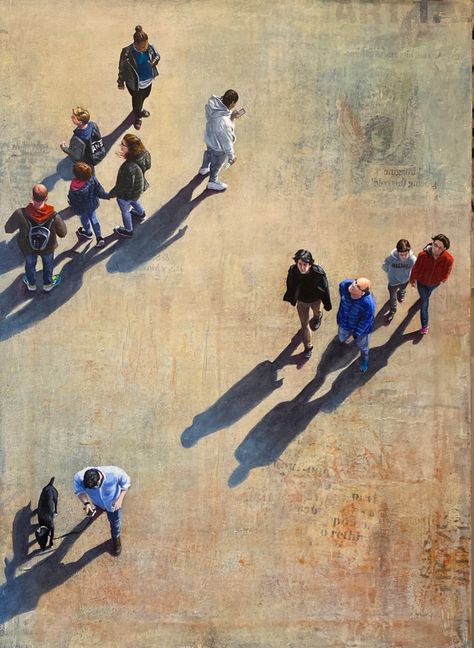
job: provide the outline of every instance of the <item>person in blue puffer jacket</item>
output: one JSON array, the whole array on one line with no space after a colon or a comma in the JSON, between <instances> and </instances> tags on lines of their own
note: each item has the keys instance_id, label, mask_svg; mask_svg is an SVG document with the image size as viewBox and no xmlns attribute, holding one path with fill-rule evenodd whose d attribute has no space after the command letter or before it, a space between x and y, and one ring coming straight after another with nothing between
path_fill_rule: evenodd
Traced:
<instances>
[{"instance_id":1,"label":"person in blue puffer jacket","mask_svg":"<svg viewBox=\"0 0 474 648\"><path fill-rule=\"evenodd\" d=\"M108 200L109 196L95 176L92 175L92 167L84 162L76 162L73 167L74 179L72 180L68 194L68 202L75 214L79 215L82 225L76 232L79 237L88 240L92 240L91 224L97 240L96 247L104 247L105 241L101 234L101 229L96 215L96 211L99 206L99 198Z\"/></svg>"},{"instance_id":2,"label":"person in blue puffer jacket","mask_svg":"<svg viewBox=\"0 0 474 648\"><path fill-rule=\"evenodd\" d=\"M338 335L340 342L347 343L354 341L360 352L359 369L363 372L368 370L369 341L369 335L372 331L375 313L375 303L370 291L371 284L369 279L361 277L354 280L346 279L339 283L340 303L337 315Z\"/></svg>"}]
</instances>

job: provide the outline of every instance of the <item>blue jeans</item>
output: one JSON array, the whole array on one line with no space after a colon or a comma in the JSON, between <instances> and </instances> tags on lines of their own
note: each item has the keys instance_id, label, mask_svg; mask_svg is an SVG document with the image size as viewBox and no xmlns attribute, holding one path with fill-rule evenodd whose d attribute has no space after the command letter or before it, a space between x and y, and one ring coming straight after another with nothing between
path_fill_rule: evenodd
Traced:
<instances>
[{"instance_id":1,"label":"blue jeans","mask_svg":"<svg viewBox=\"0 0 474 648\"><path fill-rule=\"evenodd\" d=\"M107 517L110 525L111 533L112 538L116 538L120 535L121 527L121 508L112 512L106 510Z\"/></svg>"},{"instance_id":2,"label":"blue jeans","mask_svg":"<svg viewBox=\"0 0 474 648\"><path fill-rule=\"evenodd\" d=\"M210 175L209 182L218 182L218 174L225 162L228 157L226 153L216 151L208 147L203 156L202 168L210 167Z\"/></svg>"},{"instance_id":3,"label":"blue jeans","mask_svg":"<svg viewBox=\"0 0 474 648\"><path fill-rule=\"evenodd\" d=\"M359 350L361 354L361 356L368 357L369 352L368 345L370 335L366 334L355 338L355 343ZM352 332L339 326L338 329L338 337L340 342L345 342L346 339L353 334Z\"/></svg>"},{"instance_id":4,"label":"blue jeans","mask_svg":"<svg viewBox=\"0 0 474 648\"><path fill-rule=\"evenodd\" d=\"M417 287L421 301L420 310L421 327L428 327L429 315L428 317L429 299L431 294L434 289L440 285L438 284L431 286L427 286L417 281Z\"/></svg>"},{"instance_id":5,"label":"blue jeans","mask_svg":"<svg viewBox=\"0 0 474 648\"><path fill-rule=\"evenodd\" d=\"M121 211L123 222L124 228L129 231L133 231L132 218L130 213L130 209L132 209L141 215L145 213L143 208L139 202L134 200L128 200L117 198L116 200Z\"/></svg>"},{"instance_id":6,"label":"blue jeans","mask_svg":"<svg viewBox=\"0 0 474 648\"><path fill-rule=\"evenodd\" d=\"M95 210L93 210L83 214L79 214L82 226L85 231L90 235L90 228L89 223L91 224L96 238L101 238L101 232L100 225L97 218Z\"/></svg>"},{"instance_id":7,"label":"blue jeans","mask_svg":"<svg viewBox=\"0 0 474 648\"><path fill-rule=\"evenodd\" d=\"M54 252L44 254L43 255L33 254L25 255L25 272L28 282L33 285L36 285L36 265L38 256L41 256L43 267L43 283L44 285L52 283L54 260Z\"/></svg>"}]
</instances>

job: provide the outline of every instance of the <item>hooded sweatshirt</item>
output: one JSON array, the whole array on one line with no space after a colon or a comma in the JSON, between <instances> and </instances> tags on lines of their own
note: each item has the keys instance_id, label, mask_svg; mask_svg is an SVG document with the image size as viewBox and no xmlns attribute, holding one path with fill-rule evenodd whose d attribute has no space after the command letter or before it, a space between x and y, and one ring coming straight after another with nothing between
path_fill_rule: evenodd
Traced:
<instances>
[{"instance_id":1,"label":"hooded sweatshirt","mask_svg":"<svg viewBox=\"0 0 474 648\"><path fill-rule=\"evenodd\" d=\"M204 135L204 140L207 146L213 150L218 152L225 153L230 161L234 156L234 149L233 145L236 139L234 132L234 124L231 118L231 112L223 103L219 97L212 95L209 99L205 108L206 122L206 127Z\"/></svg>"},{"instance_id":2,"label":"hooded sweatshirt","mask_svg":"<svg viewBox=\"0 0 474 648\"><path fill-rule=\"evenodd\" d=\"M416 261L416 257L411 250L407 258L401 258L396 248L395 248L385 260L381 268L386 272L387 272L389 285L400 285L408 282L409 280L411 270Z\"/></svg>"},{"instance_id":3,"label":"hooded sweatshirt","mask_svg":"<svg viewBox=\"0 0 474 648\"><path fill-rule=\"evenodd\" d=\"M61 217L57 214L52 206L45 204L39 208L31 202L25 209L17 209L10 217L5 225L5 233L12 233L19 229L18 242L20 249L24 255L39 254L47 254L53 252L57 245L57 236L62 238L66 235L67 231L66 225ZM40 253L32 249L29 243L29 236L30 226L36 224L40 225L49 224L53 218L50 228L51 233L46 248Z\"/></svg>"},{"instance_id":4,"label":"hooded sweatshirt","mask_svg":"<svg viewBox=\"0 0 474 648\"><path fill-rule=\"evenodd\" d=\"M432 253L432 244L428 244L419 254L411 272L410 282L414 283L416 281L427 286L435 286L442 282L446 281L452 269L454 260L451 254L445 249L436 260Z\"/></svg>"}]
</instances>

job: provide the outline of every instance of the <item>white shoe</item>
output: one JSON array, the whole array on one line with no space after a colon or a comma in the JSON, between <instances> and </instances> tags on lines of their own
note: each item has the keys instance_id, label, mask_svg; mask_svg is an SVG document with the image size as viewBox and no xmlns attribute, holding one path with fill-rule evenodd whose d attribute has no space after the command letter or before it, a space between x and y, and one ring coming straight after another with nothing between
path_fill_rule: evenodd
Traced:
<instances>
[{"instance_id":1,"label":"white shoe","mask_svg":"<svg viewBox=\"0 0 474 648\"><path fill-rule=\"evenodd\" d=\"M227 184L219 182L209 182L207 186L208 189L216 191L222 191L226 189L227 189Z\"/></svg>"},{"instance_id":2,"label":"white shoe","mask_svg":"<svg viewBox=\"0 0 474 648\"><path fill-rule=\"evenodd\" d=\"M200 175L204 176L208 174L210 170L210 167L201 167L198 172Z\"/></svg>"}]
</instances>

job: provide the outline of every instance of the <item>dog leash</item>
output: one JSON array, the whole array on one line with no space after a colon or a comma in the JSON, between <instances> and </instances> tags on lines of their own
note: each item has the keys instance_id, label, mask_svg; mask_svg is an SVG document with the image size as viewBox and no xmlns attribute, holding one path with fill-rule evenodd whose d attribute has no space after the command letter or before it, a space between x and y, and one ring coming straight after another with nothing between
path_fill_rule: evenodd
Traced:
<instances>
[{"instance_id":1,"label":"dog leash","mask_svg":"<svg viewBox=\"0 0 474 648\"><path fill-rule=\"evenodd\" d=\"M84 532L87 527L92 523L93 519L94 516L87 516L86 520L86 524L83 527L83 528L77 531L71 531L65 534L58 536L55 537L55 540L67 537L68 536L75 535L79 535Z\"/></svg>"}]
</instances>

